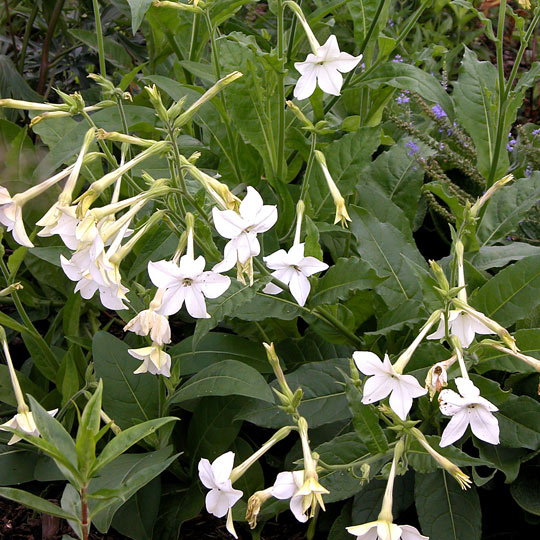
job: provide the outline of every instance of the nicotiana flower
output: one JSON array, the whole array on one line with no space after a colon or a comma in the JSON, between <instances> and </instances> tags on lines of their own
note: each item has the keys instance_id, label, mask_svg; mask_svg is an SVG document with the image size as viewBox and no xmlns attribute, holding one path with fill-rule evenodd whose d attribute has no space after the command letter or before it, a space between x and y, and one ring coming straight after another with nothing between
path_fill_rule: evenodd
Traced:
<instances>
[{"instance_id":1,"label":"nicotiana flower","mask_svg":"<svg viewBox=\"0 0 540 540\"><path fill-rule=\"evenodd\" d=\"M39 436L40 434L33 418L33 413L29 411L26 406L27 412L19 412L10 420L1 425L0 426L0 430L6 431L6 427L19 430L32 435ZM15 444L22 439L16 434L14 434L7 444L10 445ZM54 417L59 409L55 409L46 412Z\"/></svg>"},{"instance_id":2,"label":"nicotiana flower","mask_svg":"<svg viewBox=\"0 0 540 540\"><path fill-rule=\"evenodd\" d=\"M496 333L472 315L462 310L451 310L448 317L448 329L451 334L459 338L463 348L469 347L473 340L476 334L494 334ZM427 339L441 339L445 337L445 325L444 314L442 314L440 322L436 331L425 338Z\"/></svg>"},{"instance_id":3,"label":"nicotiana flower","mask_svg":"<svg viewBox=\"0 0 540 540\"><path fill-rule=\"evenodd\" d=\"M310 283L307 277L317 273L326 270L329 266L314 257L304 257L304 243L300 243L292 246L288 252L282 249L268 256L263 258L267 266L274 271L271 275L288 285L291 293L300 306L304 306L310 291ZM282 289L270 282L263 290L264 293L271 294L278 294Z\"/></svg>"},{"instance_id":4,"label":"nicotiana flower","mask_svg":"<svg viewBox=\"0 0 540 540\"><path fill-rule=\"evenodd\" d=\"M169 322L166 316L159 314L154 309L148 309L140 312L124 326L124 331L131 331L140 336L146 336L150 334L151 340L161 346L170 343L171 339L171 332Z\"/></svg>"},{"instance_id":5,"label":"nicotiana flower","mask_svg":"<svg viewBox=\"0 0 540 540\"><path fill-rule=\"evenodd\" d=\"M355 526L347 527L349 533L357 536L357 540L399 540L400 538L403 540L429 540L429 538L420 534L416 528L408 525L397 525L389 521L379 519L379 520Z\"/></svg>"},{"instance_id":6,"label":"nicotiana flower","mask_svg":"<svg viewBox=\"0 0 540 540\"><path fill-rule=\"evenodd\" d=\"M134 371L135 374L148 373L155 375L160 374L170 378L171 359L170 355L163 351L160 346L154 343L150 346L137 349L128 349L128 353L135 358L144 362L138 369Z\"/></svg>"},{"instance_id":7,"label":"nicotiana flower","mask_svg":"<svg viewBox=\"0 0 540 540\"><path fill-rule=\"evenodd\" d=\"M300 100L310 97L318 84L322 91L328 94L339 96L343 82L343 78L342 73L347 73L353 70L359 63L362 59L362 55L355 57L345 52L340 52L336 36L332 34L324 45L318 47L314 53L310 53L304 62L296 62L295 67L301 75L294 89L294 97Z\"/></svg>"},{"instance_id":8,"label":"nicotiana flower","mask_svg":"<svg viewBox=\"0 0 540 540\"><path fill-rule=\"evenodd\" d=\"M230 270L239 262L242 266L252 257L260 254L260 245L256 235L270 229L277 222L277 207L273 205L264 205L260 195L253 187L248 186L246 196L240 204L238 213L231 210L219 210L213 207L213 216L215 227L220 235L230 240L225 247L223 261L214 267L214 271L219 272Z\"/></svg>"},{"instance_id":9,"label":"nicotiana flower","mask_svg":"<svg viewBox=\"0 0 540 540\"><path fill-rule=\"evenodd\" d=\"M427 392L412 375L402 375L396 372L386 353L382 362L377 355L368 351L358 351L353 354L354 363L360 372L371 377L366 380L364 385L362 403L371 404L384 398L390 394L389 404L392 409L401 419L405 420L415 398L426 394Z\"/></svg>"},{"instance_id":10,"label":"nicotiana flower","mask_svg":"<svg viewBox=\"0 0 540 540\"><path fill-rule=\"evenodd\" d=\"M460 439L469 425L474 435L480 439L491 444L499 444L499 428L498 419L492 414L499 409L481 396L478 388L468 379L460 377L455 379L459 394L452 390L446 389L441 392L439 398L440 409L443 414L452 417L442 434L440 446L445 447Z\"/></svg>"},{"instance_id":11,"label":"nicotiana flower","mask_svg":"<svg viewBox=\"0 0 540 540\"><path fill-rule=\"evenodd\" d=\"M305 522L308 520L308 516L304 513L303 504L304 497L301 495L297 495L297 493L304 484L304 471L295 471L291 472L282 472L278 474L275 483L271 490L271 495L280 500L290 499L290 508L296 519L300 522Z\"/></svg>"},{"instance_id":12,"label":"nicotiana flower","mask_svg":"<svg viewBox=\"0 0 540 540\"><path fill-rule=\"evenodd\" d=\"M236 537L232 521L232 514L231 509L242 496L243 492L232 487L230 476L233 469L234 459L234 452L228 452L216 458L211 464L205 457L201 459L198 466L199 475L200 479L204 486L211 490L206 495L205 503L207 511L220 519L228 513L227 528L231 534Z\"/></svg>"},{"instance_id":13,"label":"nicotiana flower","mask_svg":"<svg viewBox=\"0 0 540 540\"><path fill-rule=\"evenodd\" d=\"M209 318L206 308L205 298L216 298L223 294L230 286L230 278L213 271L204 271L205 263L204 257L200 256L195 259L189 253L180 258L179 265L172 261L149 262L148 271L150 278L157 287L165 289L161 305L155 312L167 316L177 313L185 302L188 313L195 318Z\"/></svg>"}]
</instances>

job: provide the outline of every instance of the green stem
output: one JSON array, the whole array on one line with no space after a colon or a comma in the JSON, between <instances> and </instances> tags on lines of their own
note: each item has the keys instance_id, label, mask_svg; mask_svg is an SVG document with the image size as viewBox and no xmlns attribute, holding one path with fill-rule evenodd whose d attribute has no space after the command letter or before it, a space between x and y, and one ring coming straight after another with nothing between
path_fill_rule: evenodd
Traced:
<instances>
[{"instance_id":1,"label":"green stem","mask_svg":"<svg viewBox=\"0 0 540 540\"><path fill-rule=\"evenodd\" d=\"M317 137L316 133L312 133L312 137L310 151L302 184L300 197L299 200L304 200L307 194L309 186L309 178L311 174L312 169L315 158L315 153L317 142Z\"/></svg>"},{"instance_id":2,"label":"green stem","mask_svg":"<svg viewBox=\"0 0 540 540\"><path fill-rule=\"evenodd\" d=\"M488 188L492 185L497 169L501 150L503 134L503 128L506 114L506 83L504 73L503 43L504 37L504 28L506 5L506 0L502 0L499 9L496 49L498 76L498 92L499 96L498 111L498 118L496 130L496 141L487 183Z\"/></svg>"},{"instance_id":3,"label":"green stem","mask_svg":"<svg viewBox=\"0 0 540 540\"><path fill-rule=\"evenodd\" d=\"M190 40L189 55L188 59L191 61L195 61L196 47L196 42L198 33L199 25L199 21L200 19L199 14L194 14L192 26L192 31Z\"/></svg>"},{"instance_id":4,"label":"green stem","mask_svg":"<svg viewBox=\"0 0 540 540\"><path fill-rule=\"evenodd\" d=\"M278 0L277 13L277 47L278 59L280 63L280 70L277 75L278 81L278 95L279 101L278 105L279 109L278 130L277 164L276 173L278 181L284 182L284 163L285 159L284 152L285 130L285 87L284 83L285 67L286 58L284 52L284 43L285 39L284 32L284 8L282 0Z\"/></svg>"},{"instance_id":5,"label":"green stem","mask_svg":"<svg viewBox=\"0 0 540 540\"><path fill-rule=\"evenodd\" d=\"M342 464L333 464L335 465L328 464L323 461L319 459L318 461L318 465L321 469L329 471L341 471L348 470L357 466L360 464L370 464L380 460L386 459L394 454L393 448L396 443L394 442L389 445L390 449L387 453L378 453L374 455L370 454L367 454L348 463Z\"/></svg>"},{"instance_id":6,"label":"green stem","mask_svg":"<svg viewBox=\"0 0 540 540\"><path fill-rule=\"evenodd\" d=\"M288 44L287 49L286 62L290 61L291 55L294 47L294 43L297 25L297 17L293 16L291 22ZM302 0L298 0L297 3L301 9L302 6Z\"/></svg>"},{"instance_id":7,"label":"green stem","mask_svg":"<svg viewBox=\"0 0 540 540\"><path fill-rule=\"evenodd\" d=\"M19 71L22 75L24 69L24 65L26 54L27 49L33 25L39 9L39 2L34 2L32 10L30 13L25 29L19 61Z\"/></svg>"},{"instance_id":8,"label":"green stem","mask_svg":"<svg viewBox=\"0 0 540 540\"><path fill-rule=\"evenodd\" d=\"M104 42L102 28L101 20L99 10L99 5L98 0L93 0L93 8L95 17L96 31L100 69L101 76L106 77L106 68L105 57Z\"/></svg>"}]
</instances>

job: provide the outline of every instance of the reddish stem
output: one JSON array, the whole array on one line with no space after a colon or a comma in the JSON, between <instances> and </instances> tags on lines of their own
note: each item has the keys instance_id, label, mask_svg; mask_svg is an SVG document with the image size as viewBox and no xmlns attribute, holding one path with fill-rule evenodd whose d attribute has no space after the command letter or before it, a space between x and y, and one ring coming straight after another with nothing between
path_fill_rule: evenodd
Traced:
<instances>
[{"instance_id":1,"label":"reddish stem","mask_svg":"<svg viewBox=\"0 0 540 540\"><path fill-rule=\"evenodd\" d=\"M88 540L89 532L88 515L87 492L87 488L86 484L82 486L80 494L81 496L81 516L82 534L83 540Z\"/></svg>"}]
</instances>

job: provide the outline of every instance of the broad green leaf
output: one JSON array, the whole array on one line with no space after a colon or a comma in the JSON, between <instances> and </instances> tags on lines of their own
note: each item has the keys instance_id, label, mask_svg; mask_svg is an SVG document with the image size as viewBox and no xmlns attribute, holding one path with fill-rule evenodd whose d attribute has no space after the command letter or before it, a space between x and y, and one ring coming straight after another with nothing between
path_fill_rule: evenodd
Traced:
<instances>
[{"instance_id":1,"label":"broad green leaf","mask_svg":"<svg viewBox=\"0 0 540 540\"><path fill-rule=\"evenodd\" d=\"M440 470L427 475L417 474L415 484L415 500L418 516L423 534L437 540L481 540L482 517L479 497L474 486L465 491L444 471Z\"/></svg>"},{"instance_id":2,"label":"broad green leaf","mask_svg":"<svg viewBox=\"0 0 540 540\"><path fill-rule=\"evenodd\" d=\"M110 37L104 36L104 43L105 59L121 69L131 68L133 63L130 55L120 43ZM97 37L95 31L77 28L79 29L68 29L68 32L72 37L86 45L98 53L98 46Z\"/></svg>"},{"instance_id":3,"label":"broad green leaf","mask_svg":"<svg viewBox=\"0 0 540 540\"><path fill-rule=\"evenodd\" d=\"M373 407L362 403L362 394L347 376L346 381L346 394L353 420L353 425L362 442L371 454L384 454L388 448L388 442L380 425L378 415L374 412Z\"/></svg>"},{"instance_id":4,"label":"broad green leaf","mask_svg":"<svg viewBox=\"0 0 540 540\"><path fill-rule=\"evenodd\" d=\"M309 299L309 304L313 306L336 303L339 300L347 300L358 290L372 289L382 280L376 276L376 272L358 257L352 257L348 258L341 258L337 260L335 265L328 270L322 279L319 279L315 291Z\"/></svg>"},{"instance_id":5,"label":"broad green leaf","mask_svg":"<svg viewBox=\"0 0 540 540\"><path fill-rule=\"evenodd\" d=\"M89 487L89 495L99 490L110 489L115 490L115 497L109 500L91 500L89 504L89 513L93 523L100 532L105 532L109 529L114 513L141 488L152 480L162 472L176 459L178 455L169 456L171 448L165 448L157 451L143 454L125 454L119 457L108 466L102 469L100 475L91 480Z\"/></svg>"},{"instance_id":6,"label":"broad green leaf","mask_svg":"<svg viewBox=\"0 0 540 540\"><path fill-rule=\"evenodd\" d=\"M212 364L229 359L240 361L256 369L261 373L272 373L272 369L269 364L263 346L259 343L255 343L236 335L216 332L211 332L202 338L195 347L193 343L193 337L190 336L168 350L174 362L180 362L180 372L182 376L191 375Z\"/></svg>"},{"instance_id":7,"label":"broad green leaf","mask_svg":"<svg viewBox=\"0 0 540 540\"><path fill-rule=\"evenodd\" d=\"M354 193L356 187L362 175L362 171L369 164L371 156L380 145L380 128L374 128L364 127L355 132L346 135L328 145L324 151L329 171L344 198ZM334 202L319 163L314 163L309 183L309 195L312 203L314 219L323 220L335 214Z\"/></svg>"},{"instance_id":8,"label":"broad green leaf","mask_svg":"<svg viewBox=\"0 0 540 540\"><path fill-rule=\"evenodd\" d=\"M366 210L352 206L351 211L352 222L350 228L357 241L356 249L361 258L373 268L379 277L386 278L384 282L377 286L376 290L381 296L387 305L392 307L404 301L413 299L420 295L421 289L417 276L406 261L406 257L422 267L426 267L425 261L416 248L403 234L389 223L383 223Z\"/></svg>"},{"instance_id":9,"label":"broad green leaf","mask_svg":"<svg viewBox=\"0 0 540 540\"><path fill-rule=\"evenodd\" d=\"M310 427L315 428L330 423L350 418L346 397L340 379L338 368L346 371L349 367L349 359L335 359L318 362L308 363L291 373L286 375L286 379L293 392L300 387L303 391L303 398L299 408L300 414L306 418ZM277 409L275 404L263 403L259 400L246 406L237 417L260 426L271 428L279 428L290 424L290 419L285 413ZM271 386L277 388L278 384L274 381Z\"/></svg>"},{"instance_id":10,"label":"broad green leaf","mask_svg":"<svg viewBox=\"0 0 540 540\"><path fill-rule=\"evenodd\" d=\"M517 503L526 511L537 516L540 516L540 494L538 488L540 480L540 470L536 467L527 467L510 488L512 496Z\"/></svg>"},{"instance_id":11,"label":"broad green leaf","mask_svg":"<svg viewBox=\"0 0 540 540\"><path fill-rule=\"evenodd\" d=\"M152 4L152 0L127 0L130 6L131 11L132 23L132 30L134 36L143 21L144 16Z\"/></svg>"},{"instance_id":12,"label":"broad green leaf","mask_svg":"<svg viewBox=\"0 0 540 540\"><path fill-rule=\"evenodd\" d=\"M216 27L220 25L228 19L232 17L245 5L253 2L253 0L221 0L218 2L212 3L209 10L210 17L213 23L214 27Z\"/></svg>"},{"instance_id":13,"label":"broad green leaf","mask_svg":"<svg viewBox=\"0 0 540 540\"><path fill-rule=\"evenodd\" d=\"M253 298L239 306L234 312L234 317L246 321L262 321L269 318L284 320L290 320L294 319L302 314L302 310L295 301L279 296L269 295L258 291Z\"/></svg>"},{"instance_id":14,"label":"broad green leaf","mask_svg":"<svg viewBox=\"0 0 540 540\"><path fill-rule=\"evenodd\" d=\"M0 487L0 496L8 499L30 508L40 513L46 514L64 519L79 521L77 517L66 512L56 505L47 500L22 490L14 488Z\"/></svg>"},{"instance_id":15,"label":"broad green leaf","mask_svg":"<svg viewBox=\"0 0 540 540\"><path fill-rule=\"evenodd\" d=\"M467 131L473 141L478 153L477 165L480 172L484 177L488 177L492 161L494 157L496 133L498 114L498 80L497 69L491 62L479 61L475 53L465 47L465 53L459 73L458 80L454 85L454 99L458 121ZM495 176L496 180L505 174L509 164L507 152L502 150ZM509 131L508 118L504 127L504 137Z\"/></svg>"},{"instance_id":16,"label":"broad green leaf","mask_svg":"<svg viewBox=\"0 0 540 540\"><path fill-rule=\"evenodd\" d=\"M0 486L10 486L28 482L34 480L34 468L36 461L36 453L12 446L2 445L0 447Z\"/></svg>"},{"instance_id":17,"label":"broad green leaf","mask_svg":"<svg viewBox=\"0 0 540 540\"><path fill-rule=\"evenodd\" d=\"M518 242L514 242L510 244L501 246L487 246L481 247L479 251L471 254L467 254L466 258L473 266L479 270L488 270L494 268L500 268L505 266L511 262L521 260L531 256L540 254L540 246L534 246L526 243Z\"/></svg>"},{"instance_id":18,"label":"broad green leaf","mask_svg":"<svg viewBox=\"0 0 540 540\"><path fill-rule=\"evenodd\" d=\"M267 383L257 370L237 360L225 360L211 365L201 370L184 384L170 399L170 403L177 403L188 400L208 396L217 396L240 395L273 403L274 397Z\"/></svg>"},{"instance_id":19,"label":"broad green leaf","mask_svg":"<svg viewBox=\"0 0 540 540\"><path fill-rule=\"evenodd\" d=\"M527 454L527 450L520 448L507 448L500 445L493 445L482 442L478 440L474 444L479 447L480 458L489 462L491 466L496 468L504 473L506 477L505 483L513 483L519 473L522 458Z\"/></svg>"},{"instance_id":20,"label":"broad green leaf","mask_svg":"<svg viewBox=\"0 0 540 540\"><path fill-rule=\"evenodd\" d=\"M499 407L499 412L495 414L499 421L501 445L513 448L528 448L532 450L536 450L540 449L540 403L534 399L527 396L513 396Z\"/></svg>"},{"instance_id":21,"label":"broad green leaf","mask_svg":"<svg viewBox=\"0 0 540 540\"><path fill-rule=\"evenodd\" d=\"M157 419L150 420L124 430L114 436L110 442L104 447L95 462L92 469L92 473L96 473L126 451L132 446L158 429L162 426L170 422L178 420L174 417L165 417Z\"/></svg>"},{"instance_id":22,"label":"broad green leaf","mask_svg":"<svg viewBox=\"0 0 540 540\"><path fill-rule=\"evenodd\" d=\"M376 68L362 82L373 88L378 88L385 84L393 87L418 93L424 99L431 103L440 105L450 118L454 118L454 107L451 99L445 91L438 80L421 69L412 65L399 62L392 62L391 61L382 64Z\"/></svg>"},{"instance_id":23,"label":"broad green leaf","mask_svg":"<svg viewBox=\"0 0 540 540\"><path fill-rule=\"evenodd\" d=\"M7 365L3 364L0 367L0 401L9 405L16 407L17 403L13 390L9 373L9 369ZM24 394L30 394L40 398L44 395L44 391L30 380L23 373L16 371L18 379Z\"/></svg>"},{"instance_id":24,"label":"broad green leaf","mask_svg":"<svg viewBox=\"0 0 540 540\"><path fill-rule=\"evenodd\" d=\"M540 197L540 171L534 171L530 178L523 178L516 180L511 186L505 186L495 193L487 204L487 208L478 228L478 238L481 246L486 246L505 239L511 233L517 229L520 221L524 218L526 214L537 202Z\"/></svg>"},{"instance_id":25,"label":"broad green leaf","mask_svg":"<svg viewBox=\"0 0 540 540\"><path fill-rule=\"evenodd\" d=\"M540 255L536 255L521 260L499 272L485 284L471 300L472 304L479 310L506 328L522 318L540 304L540 296L536 293L540 287Z\"/></svg>"},{"instance_id":26,"label":"broad green leaf","mask_svg":"<svg viewBox=\"0 0 540 540\"><path fill-rule=\"evenodd\" d=\"M11 58L3 54L0 54L0 95L4 98L10 98L38 102L43 102L43 97L31 89L31 88L24 78L18 71Z\"/></svg>"},{"instance_id":27,"label":"broad green leaf","mask_svg":"<svg viewBox=\"0 0 540 540\"><path fill-rule=\"evenodd\" d=\"M193 341L196 347L202 338L228 316L234 316L237 309L243 304L249 301L254 297L256 293L266 282L258 279L253 286L232 280L230 287L223 295L213 300L207 300L207 312L212 316L208 319L198 319L193 337Z\"/></svg>"},{"instance_id":28,"label":"broad green leaf","mask_svg":"<svg viewBox=\"0 0 540 540\"><path fill-rule=\"evenodd\" d=\"M60 268L61 266L60 260L60 256L63 255L67 258L71 258L71 253L69 249L64 246L52 246L50 247L36 247L30 249L30 253L40 259L46 261L51 264Z\"/></svg>"},{"instance_id":29,"label":"broad green leaf","mask_svg":"<svg viewBox=\"0 0 540 540\"><path fill-rule=\"evenodd\" d=\"M104 380L103 407L109 416L123 429L145 420L158 417L158 382L157 377L148 374L136 375L132 372L138 367L139 363L127 352L128 346L117 338L105 332L97 332L93 340L93 357L96 376Z\"/></svg>"}]
</instances>

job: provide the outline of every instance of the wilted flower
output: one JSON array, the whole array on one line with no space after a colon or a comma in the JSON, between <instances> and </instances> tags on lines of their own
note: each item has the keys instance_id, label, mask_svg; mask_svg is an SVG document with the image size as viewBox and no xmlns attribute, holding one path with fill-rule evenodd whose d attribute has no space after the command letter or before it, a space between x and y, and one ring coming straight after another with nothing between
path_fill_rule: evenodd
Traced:
<instances>
[{"instance_id":1,"label":"wilted flower","mask_svg":"<svg viewBox=\"0 0 540 540\"><path fill-rule=\"evenodd\" d=\"M166 316L159 314L154 309L148 309L140 312L124 326L124 331L131 331L140 336L146 336L150 334L151 340L161 346L171 342L171 332L169 322Z\"/></svg>"},{"instance_id":2,"label":"wilted flower","mask_svg":"<svg viewBox=\"0 0 540 540\"><path fill-rule=\"evenodd\" d=\"M171 359L170 355L163 351L161 347L154 342L151 346L135 349L128 349L128 353L135 358L144 362L134 373L139 374L148 372L154 375L160 374L170 378Z\"/></svg>"}]
</instances>

